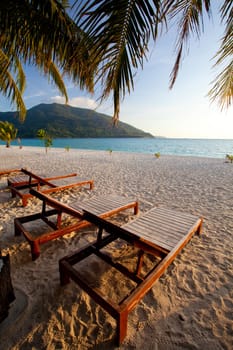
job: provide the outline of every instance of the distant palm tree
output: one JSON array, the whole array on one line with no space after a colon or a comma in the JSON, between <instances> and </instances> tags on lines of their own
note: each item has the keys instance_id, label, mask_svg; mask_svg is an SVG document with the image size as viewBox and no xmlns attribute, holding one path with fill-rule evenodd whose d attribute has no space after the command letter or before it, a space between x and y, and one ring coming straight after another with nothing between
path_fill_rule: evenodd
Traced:
<instances>
[{"instance_id":1,"label":"distant palm tree","mask_svg":"<svg viewBox=\"0 0 233 350\"><path fill-rule=\"evenodd\" d=\"M14 124L10 123L6 121L0 121L0 139L6 142L6 147L10 147L10 143L15 139L16 139L17 134L18 130L15 128Z\"/></svg>"},{"instance_id":2,"label":"distant palm tree","mask_svg":"<svg viewBox=\"0 0 233 350\"><path fill-rule=\"evenodd\" d=\"M232 164L233 162L233 155L227 154L226 157Z\"/></svg>"},{"instance_id":3,"label":"distant palm tree","mask_svg":"<svg viewBox=\"0 0 233 350\"><path fill-rule=\"evenodd\" d=\"M53 138L49 135L45 129L39 129L37 132L37 137L44 142L45 149L46 153L48 152L48 148L52 146L53 142Z\"/></svg>"}]
</instances>

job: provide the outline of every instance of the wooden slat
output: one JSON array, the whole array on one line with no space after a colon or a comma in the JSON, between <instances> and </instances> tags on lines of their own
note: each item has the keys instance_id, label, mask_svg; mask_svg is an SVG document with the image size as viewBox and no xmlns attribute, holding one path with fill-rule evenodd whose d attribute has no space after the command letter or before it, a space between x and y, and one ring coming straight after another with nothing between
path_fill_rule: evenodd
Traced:
<instances>
[{"instance_id":1,"label":"wooden slat","mask_svg":"<svg viewBox=\"0 0 233 350\"><path fill-rule=\"evenodd\" d=\"M182 237L182 232L185 232L190 226L191 225L182 226L184 225L180 226L176 225L177 226L166 226L166 224L165 223L151 222L147 222L143 220L132 223L132 225L130 225L129 230L137 230L137 227L140 232L142 229L145 234L147 233L150 235L152 230L152 232L160 230L159 231L160 233L164 235L171 236L171 238L174 234L175 233L180 234Z\"/></svg>"},{"instance_id":2,"label":"wooden slat","mask_svg":"<svg viewBox=\"0 0 233 350\"><path fill-rule=\"evenodd\" d=\"M156 213L154 212L154 208L153 210L148 212L146 218L145 216L145 220L148 218L152 220L159 220L163 223L165 218L167 222L169 222L182 224L189 225L193 221L194 217L196 218L198 217L194 216L186 215L184 212L183 216L177 215L176 211L175 210L172 216L172 210L166 211L160 211L157 207L156 209Z\"/></svg>"},{"instance_id":3,"label":"wooden slat","mask_svg":"<svg viewBox=\"0 0 233 350\"><path fill-rule=\"evenodd\" d=\"M159 217L157 213L156 212L155 217L147 216L149 217L143 217L141 221L140 220L140 225L148 227L153 226L154 229L157 226L162 230L168 233L172 231L178 232L177 231L181 232L186 231L189 226L192 225L193 221L197 219L195 216L193 219L186 222L184 221L174 221L171 216L165 217L167 216Z\"/></svg>"},{"instance_id":4,"label":"wooden slat","mask_svg":"<svg viewBox=\"0 0 233 350\"><path fill-rule=\"evenodd\" d=\"M103 213L108 212L118 207L120 207L132 202L135 202L135 200L131 198L128 198L116 196L107 196L103 197L93 198L87 201L82 203L81 207L79 203L73 203L69 205L74 208L78 208L87 211L89 211L96 215L100 215Z\"/></svg>"},{"instance_id":5,"label":"wooden slat","mask_svg":"<svg viewBox=\"0 0 233 350\"><path fill-rule=\"evenodd\" d=\"M154 208L146 214L134 221L126 224L122 227L129 232L136 235L146 242L147 240L149 244L156 244L169 251L173 249L179 241L189 230L195 223L198 219L198 217L188 214L184 213L182 217L182 213L171 210L164 209Z\"/></svg>"},{"instance_id":6,"label":"wooden slat","mask_svg":"<svg viewBox=\"0 0 233 350\"><path fill-rule=\"evenodd\" d=\"M149 244L152 243L160 246L166 249L170 250L182 237L182 235L176 234L173 235L173 237L165 236L160 234L162 233L158 232L151 232L151 234L150 235L146 235L142 230L138 232L133 230L130 230L130 232L138 236L142 239L146 241L148 241Z\"/></svg>"},{"instance_id":7,"label":"wooden slat","mask_svg":"<svg viewBox=\"0 0 233 350\"><path fill-rule=\"evenodd\" d=\"M157 242L156 244L162 243L166 244L170 243L171 246L177 242L183 235L179 233L171 233L170 235L166 234L163 233L163 231L159 232L157 226L156 229L154 231L152 230L148 233L149 232L145 232L144 228L141 228L140 230L140 226L139 224L136 230L134 225L133 229L130 230L126 229L130 232L139 236L140 236L149 241ZM155 231L157 228L157 232Z\"/></svg>"},{"instance_id":8,"label":"wooden slat","mask_svg":"<svg viewBox=\"0 0 233 350\"><path fill-rule=\"evenodd\" d=\"M21 183L25 184L29 184L29 175L16 175L16 176L8 178L8 184L12 186L16 186L21 184ZM65 179L77 176L77 173L70 173L72 174L60 175L49 177L44 176L46 175L37 175L39 176L45 180L48 181ZM39 182L37 181L39 180L35 179L30 182L34 183Z\"/></svg>"},{"instance_id":9,"label":"wooden slat","mask_svg":"<svg viewBox=\"0 0 233 350\"><path fill-rule=\"evenodd\" d=\"M85 179L77 176L74 177L76 178L73 178L66 176L67 177L63 176L61 177L57 177L49 178L50 182L51 180L53 184L58 187L67 185L75 183L79 183L89 181Z\"/></svg>"},{"instance_id":10,"label":"wooden slat","mask_svg":"<svg viewBox=\"0 0 233 350\"><path fill-rule=\"evenodd\" d=\"M194 225L201 220L195 216L192 216L193 220L191 223L189 215L189 224L184 228L183 223L179 226L177 222L173 227L173 234L169 236L170 230L166 230L166 223L169 223L171 210L168 217L168 221L165 219L163 225L165 229L161 230L161 227L157 225L153 226L153 223L150 223L150 227L142 226L141 224L146 216L148 215L146 214L134 221L123 226L122 231L114 225L112 226L108 223L100 220L100 218L91 212L86 212L87 216L87 220L91 220L94 224L101 225L104 229L111 230L107 232L118 232L121 237L122 234L122 238L126 237L133 243L140 247L143 241L143 249L146 249L145 245L159 251L171 251L174 247L183 237L185 235L189 232L190 228L194 226ZM155 217L158 213L156 207L148 213L150 218L153 213ZM174 210L174 216L177 214Z\"/></svg>"},{"instance_id":11,"label":"wooden slat","mask_svg":"<svg viewBox=\"0 0 233 350\"><path fill-rule=\"evenodd\" d=\"M19 175L17 176L8 178L8 182L9 181L12 183L16 183L24 181L27 181L28 180L28 176L26 175Z\"/></svg>"},{"instance_id":12,"label":"wooden slat","mask_svg":"<svg viewBox=\"0 0 233 350\"><path fill-rule=\"evenodd\" d=\"M173 217L174 217L174 213L177 218L183 219L184 217L188 219L188 218L193 219L193 217L197 217L195 215L188 213L181 212L173 209L169 209L161 207L158 207L157 210L158 214L159 212L161 216L163 212L164 213L167 215L169 215L169 214ZM152 212L154 209L153 207Z\"/></svg>"}]
</instances>

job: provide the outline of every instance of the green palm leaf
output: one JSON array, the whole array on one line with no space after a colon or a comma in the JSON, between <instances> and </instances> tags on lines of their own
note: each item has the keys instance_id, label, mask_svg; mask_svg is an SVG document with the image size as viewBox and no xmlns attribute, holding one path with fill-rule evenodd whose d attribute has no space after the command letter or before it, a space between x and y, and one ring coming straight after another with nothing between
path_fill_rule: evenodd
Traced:
<instances>
[{"instance_id":1,"label":"green palm leaf","mask_svg":"<svg viewBox=\"0 0 233 350\"><path fill-rule=\"evenodd\" d=\"M68 97L64 82L62 76L62 71L76 78L77 83L80 75L80 88L86 88L93 91L93 79L91 79L91 75L87 76L85 68L85 61L80 53L77 65L78 68L74 69L74 65L70 65L70 57L73 52L73 48L79 47L79 52L82 52L80 44L80 30L74 23L67 12L68 1L56 0L46 0L42 1L34 0L9 0L0 2L0 19L1 25L0 48L5 56L5 61L0 59L0 64L3 69L3 74L0 73L0 78L4 76L3 82L0 80L1 90L20 111L21 118L25 118L25 107L22 101L22 95L25 85L25 77L22 67L22 63L36 66L51 78L67 101ZM82 60L82 64L78 63Z\"/></svg>"},{"instance_id":2,"label":"green palm leaf","mask_svg":"<svg viewBox=\"0 0 233 350\"><path fill-rule=\"evenodd\" d=\"M74 1L75 21L68 15L69 1L63 0L10 0L0 2L0 20L1 24L0 47L0 90L12 103L16 104L22 119L25 117L26 111L22 96L25 86L25 75L22 67L24 63L34 65L51 78L67 101L68 97L62 77L66 74L82 88L93 92L95 83L101 87L101 100L106 98L113 92L114 110L114 123L119 119L120 102L127 92L131 92L134 87L134 77L139 68L143 68L144 61L147 57L148 45L151 39L155 41L158 34L158 26L176 20L178 29L178 33L176 45L177 55L171 75L170 88L174 85L179 69L184 50L191 35L199 37L203 28L203 16L205 11L210 16L210 0L80 0ZM233 7L232 0L225 0L221 9L222 20L226 22L226 30L223 37L221 46L216 56L216 65L224 65L224 68L216 78L209 94L212 100L218 99L221 105L228 106L232 103L232 30Z\"/></svg>"},{"instance_id":3,"label":"green palm leaf","mask_svg":"<svg viewBox=\"0 0 233 350\"><path fill-rule=\"evenodd\" d=\"M26 108L23 100L22 95L25 85L25 78L22 67L20 62L17 58L12 55L11 62L9 59L1 49L0 52L0 90L4 96L6 96L13 103L15 103L19 111L19 116L21 121L23 121L26 115ZM11 73L9 68L13 65L16 76L16 81Z\"/></svg>"},{"instance_id":4,"label":"green palm leaf","mask_svg":"<svg viewBox=\"0 0 233 350\"><path fill-rule=\"evenodd\" d=\"M48 70L49 74L53 79L53 80L58 88L59 88L59 90L65 98L67 104L68 100L68 97L65 85L59 70L55 64L51 61L50 61L48 66Z\"/></svg>"},{"instance_id":5,"label":"green palm leaf","mask_svg":"<svg viewBox=\"0 0 233 350\"><path fill-rule=\"evenodd\" d=\"M102 87L102 92L101 99L107 98L113 90L114 100L114 115L113 119L115 124L119 118L120 101L125 95L126 91L130 92L134 87L134 74L139 67L143 68L143 63L146 58L146 54L148 50L148 44L151 37L155 39L157 35L157 28L160 21L160 1L118 0L88 0L75 2L76 17L77 25L87 33L87 37L89 41L89 51L92 58L92 71L96 71L96 82L100 82ZM85 45L88 46L88 41Z\"/></svg>"},{"instance_id":6,"label":"green palm leaf","mask_svg":"<svg viewBox=\"0 0 233 350\"><path fill-rule=\"evenodd\" d=\"M225 1L221 8L221 13L222 21L226 23L226 27L224 35L222 39L221 45L216 55L217 60L214 66L215 67L222 65L225 67L222 69L213 82L213 86L208 95L211 99L213 101L217 100L222 110L225 106L227 108L232 104L233 96L233 4L231 0L225 0Z\"/></svg>"},{"instance_id":7,"label":"green palm leaf","mask_svg":"<svg viewBox=\"0 0 233 350\"><path fill-rule=\"evenodd\" d=\"M163 6L169 21L175 20L178 28L178 33L176 43L176 48L177 54L175 62L170 77L170 88L172 88L176 80L179 71L181 59L182 59L184 48L188 43L189 38L193 34L199 38L204 26L203 18L204 10L210 15L210 0L166 0Z\"/></svg>"}]
</instances>

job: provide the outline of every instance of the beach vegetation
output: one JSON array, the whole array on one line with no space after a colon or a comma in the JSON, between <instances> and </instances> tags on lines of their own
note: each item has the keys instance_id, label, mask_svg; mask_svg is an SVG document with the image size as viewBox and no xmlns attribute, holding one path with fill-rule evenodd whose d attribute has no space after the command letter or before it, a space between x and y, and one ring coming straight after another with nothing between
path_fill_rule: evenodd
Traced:
<instances>
[{"instance_id":1,"label":"beach vegetation","mask_svg":"<svg viewBox=\"0 0 233 350\"><path fill-rule=\"evenodd\" d=\"M113 151L112 149L107 149L107 151L111 156Z\"/></svg>"},{"instance_id":2,"label":"beach vegetation","mask_svg":"<svg viewBox=\"0 0 233 350\"><path fill-rule=\"evenodd\" d=\"M18 131L19 130L15 128L14 124L10 123L7 121L0 121L0 139L6 142L6 147L10 147L11 141L15 140L17 136Z\"/></svg>"},{"instance_id":3,"label":"beach vegetation","mask_svg":"<svg viewBox=\"0 0 233 350\"><path fill-rule=\"evenodd\" d=\"M26 82L26 77L24 71L24 64L35 66L57 86L62 96L68 101L68 97L63 78L68 77L82 88L92 93L97 85L100 90L100 102L112 95L114 104L113 122L118 123L120 111L120 102L126 94L133 92L135 74L144 64L147 59L151 40L156 44L159 36L175 25L177 36L175 43L176 56L170 79L170 89L174 86L184 55L188 48L189 37L195 36L199 39L204 27L204 21L208 17L212 17L211 4L215 0L167 0L163 1L149 0L140 1L106 0L99 1L93 0L77 0L70 2L66 0L49 0L45 1L29 0L9 0L0 2L1 35L0 40L0 92L16 105L21 119L25 120L26 110L23 98ZM232 18L233 5L231 0L223 0L219 8L220 19L225 27L225 31L221 39L219 49L214 57L215 61L214 69L217 65L221 70L212 83L212 87L209 92L209 96L212 101L217 101L222 108L229 107L232 102L233 93L232 70L232 37L233 33ZM73 3L72 12L70 7Z\"/></svg>"},{"instance_id":4,"label":"beach vegetation","mask_svg":"<svg viewBox=\"0 0 233 350\"><path fill-rule=\"evenodd\" d=\"M156 152L154 155L157 159L160 158L161 155L160 152Z\"/></svg>"},{"instance_id":5,"label":"beach vegetation","mask_svg":"<svg viewBox=\"0 0 233 350\"><path fill-rule=\"evenodd\" d=\"M23 146L22 145L21 137L20 139L18 136L17 141L20 149L22 149Z\"/></svg>"},{"instance_id":6,"label":"beach vegetation","mask_svg":"<svg viewBox=\"0 0 233 350\"><path fill-rule=\"evenodd\" d=\"M229 162L230 160L230 163L233 163L233 155L227 154L226 153L226 158Z\"/></svg>"},{"instance_id":7,"label":"beach vegetation","mask_svg":"<svg viewBox=\"0 0 233 350\"><path fill-rule=\"evenodd\" d=\"M50 148L52 146L53 142L53 138L49 135L45 129L39 129L37 132L37 137L43 141L45 148L46 154L48 150L48 148Z\"/></svg>"},{"instance_id":8,"label":"beach vegetation","mask_svg":"<svg viewBox=\"0 0 233 350\"><path fill-rule=\"evenodd\" d=\"M68 145L66 146L65 147L65 151L68 152L69 152L70 148L70 146Z\"/></svg>"}]
</instances>

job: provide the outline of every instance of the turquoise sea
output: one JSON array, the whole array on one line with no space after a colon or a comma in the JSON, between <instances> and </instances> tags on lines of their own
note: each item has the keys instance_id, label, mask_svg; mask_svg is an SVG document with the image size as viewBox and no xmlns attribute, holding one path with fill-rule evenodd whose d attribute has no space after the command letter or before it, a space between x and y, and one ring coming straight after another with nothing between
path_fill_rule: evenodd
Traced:
<instances>
[{"instance_id":1,"label":"turquoise sea","mask_svg":"<svg viewBox=\"0 0 233 350\"><path fill-rule=\"evenodd\" d=\"M147 138L84 138L81 139L69 138L63 139L59 138L53 140L53 147L60 148L65 148L67 145L71 149L105 150L111 149L113 151L133 152L142 153L149 153L153 154L159 152L161 154L171 155L194 156L217 158L225 158L226 154L233 154L233 139L229 140L211 139L183 139L161 138L155 138L151 139ZM42 141L38 139L21 139L22 146L35 146L44 147ZM18 145L17 141L13 141L11 145ZM1 140L0 144L5 144Z\"/></svg>"}]
</instances>

